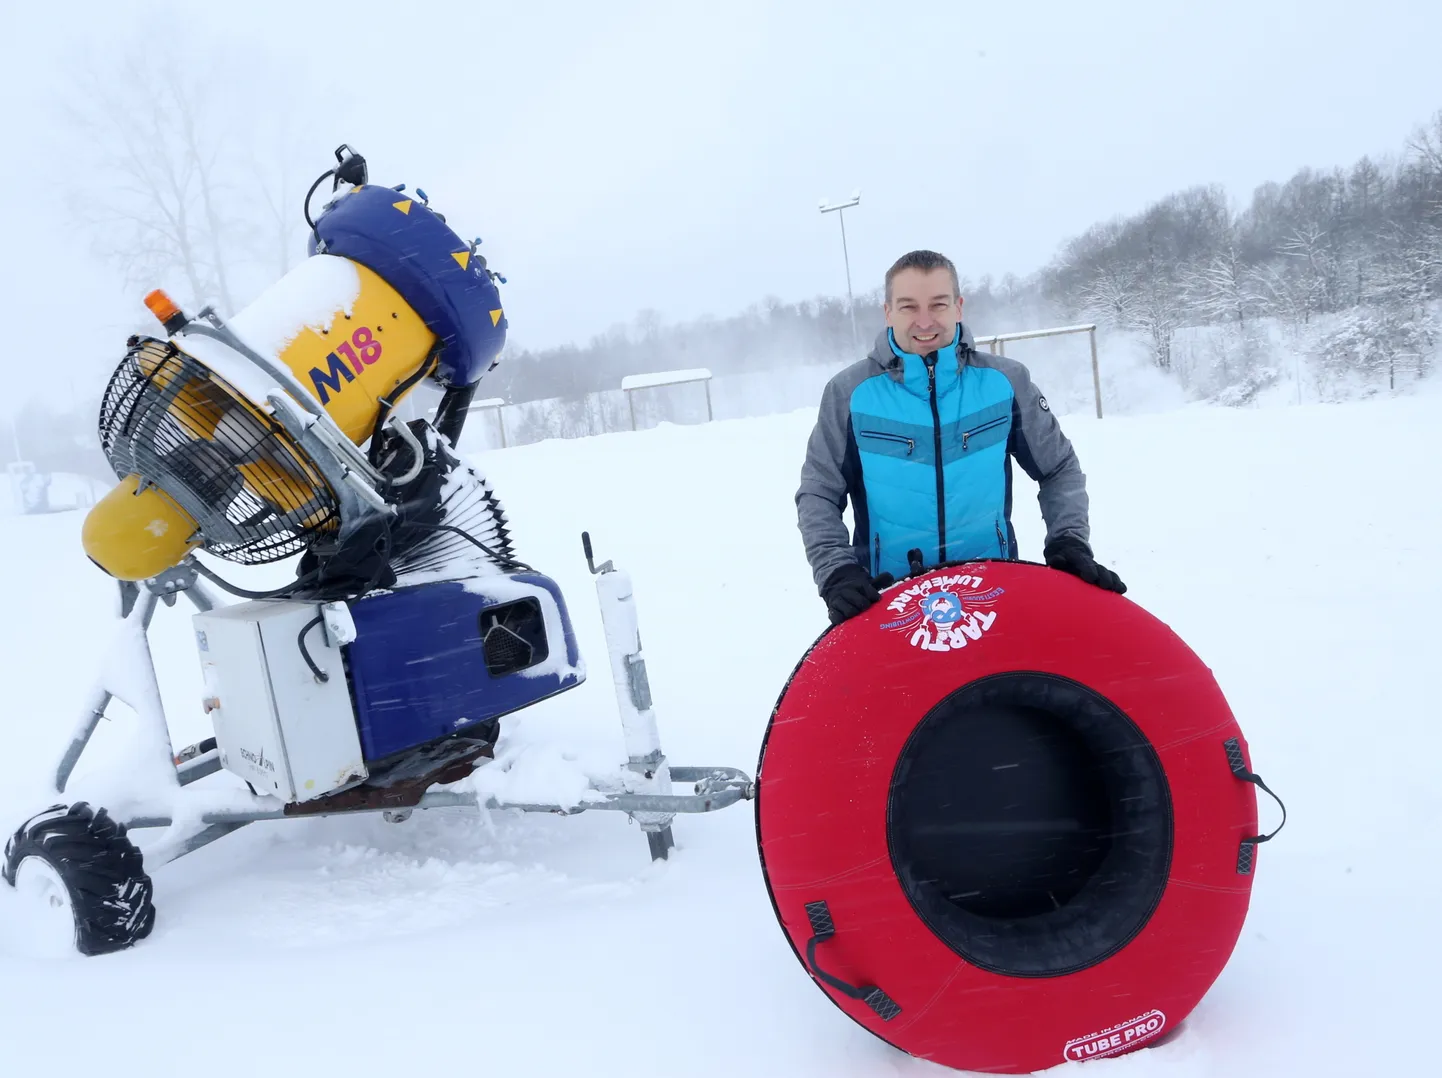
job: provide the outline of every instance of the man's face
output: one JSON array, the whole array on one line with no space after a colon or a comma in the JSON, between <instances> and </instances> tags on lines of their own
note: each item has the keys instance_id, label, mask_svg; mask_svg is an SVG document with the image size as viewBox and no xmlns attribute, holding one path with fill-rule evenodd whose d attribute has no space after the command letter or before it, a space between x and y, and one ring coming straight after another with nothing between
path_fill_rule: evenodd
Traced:
<instances>
[{"instance_id":1,"label":"man's face","mask_svg":"<svg viewBox=\"0 0 1442 1078\"><path fill-rule=\"evenodd\" d=\"M886 320L902 350L918 355L925 355L951 344L955 337L957 323L961 321L962 300L956 295L950 274L945 268L928 271L905 268L893 278L891 300L885 306Z\"/></svg>"}]
</instances>

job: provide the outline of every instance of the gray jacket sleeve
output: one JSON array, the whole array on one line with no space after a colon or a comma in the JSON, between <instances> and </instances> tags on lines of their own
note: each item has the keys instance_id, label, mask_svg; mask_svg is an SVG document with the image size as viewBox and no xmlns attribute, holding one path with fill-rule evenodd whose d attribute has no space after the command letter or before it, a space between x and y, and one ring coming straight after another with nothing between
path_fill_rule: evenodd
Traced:
<instances>
[{"instance_id":1,"label":"gray jacket sleeve","mask_svg":"<svg viewBox=\"0 0 1442 1078\"><path fill-rule=\"evenodd\" d=\"M1012 454L1023 469L1039 486L1038 500L1047 531L1047 543L1066 535L1089 545L1089 502L1084 475L1072 445L1024 365L1002 359L1004 370L1012 382L1015 395L1015 410L1011 446Z\"/></svg>"},{"instance_id":2,"label":"gray jacket sleeve","mask_svg":"<svg viewBox=\"0 0 1442 1078\"><path fill-rule=\"evenodd\" d=\"M844 473L849 423L849 391L844 383L854 380L838 378L830 381L824 389L816 424L811 433L801 472L800 484L795 497L799 528L817 591L841 565L858 562L842 515L848 499L848 487Z\"/></svg>"}]
</instances>

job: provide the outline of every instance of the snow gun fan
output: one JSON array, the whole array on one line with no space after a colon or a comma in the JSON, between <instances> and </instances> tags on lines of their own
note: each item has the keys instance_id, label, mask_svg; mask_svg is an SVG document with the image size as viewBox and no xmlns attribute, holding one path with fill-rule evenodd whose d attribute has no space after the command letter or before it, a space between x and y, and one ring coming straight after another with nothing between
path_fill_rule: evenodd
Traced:
<instances>
[{"instance_id":1,"label":"snow gun fan","mask_svg":"<svg viewBox=\"0 0 1442 1078\"><path fill-rule=\"evenodd\" d=\"M1247 911L1258 842L1255 776L1238 725L1208 668L1173 632L1134 602L1044 566L1012 561L982 561L929 570L892 585L873 608L825 632L796 667L773 712L758 768L757 827L763 870L778 918L805 969L848 1016L897 1048L952 1068L989 1073L1027 1073L1156 1045L1182 1022L1220 974L1236 943ZM835 753L835 745L865 745L865 752ZM828 752L833 766L814 766Z\"/></svg>"},{"instance_id":2,"label":"snow gun fan","mask_svg":"<svg viewBox=\"0 0 1442 1078\"><path fill-rule=\"evenodd\" d=\"M242 563L262 563L299 553L319 538L339 531L338 499L323 474L276 421L171 342L136 339L102 397L100 431L102 448L123 480L90 511L81 536L89 557L110 574L128 582L146 579L174 566L198 546L217 556Z\"/></svg>"},{"instance_id":3,"label":"snow gun fan","mask_svg":"<svg viewBox=\"0 0 1442 1078\"><path fill-rule=\"evenodd\" d=\"M122 620L116 642L129 661L107 664L53 780L60 794L113 697L124 700L163 746L177 781L142 814L118 821L85 802L54 805L23 823L7 844L0 875L13 886L35 884L55 902L81 952L99 955L146 938L156 917L145 862L163 864L255 821L371 811L401 823L416 809L465 806L570 814L591 808L623 812L640 825L653 859L667 857L676 813L715 811L751 795L752 781L738 769L673 767L661 752L629 577L609 562L595 566L587 536L582 544L597 590L627 757L615 776L596 777L579 804L509 804L461 784L494 756L502 718L583 684L586 668L557 582L517 558L503 507L488 483L456 450L476 384L496 362L508 330L498 291L499 274L430 207L424 192L369 184L363 159L344 146L305 198L309 256L229 321L207 308L191 319L161 291L145 298L165 336L133 336L103 395L99 424L102 446L120 482L88 514L81 533L85 554L120 583ZM173 753L147 634L158 605L185 596L196 609L191 624L204 687L202 703L215 735ZM246 566L295 559L294 579L268 592L242 589L201 560L202 555ZM434 418L400 422L395 408L426 377L444 389ZM221 771L243 782L228 791L202 790L203 809L177 805L187 787ZM143 857L126 832L135 828L166 829ZM312 220L310 197L331 176L333 196ZM672 779L696 784L693 793L672 793ZM212 584L245 600L227 604Z\"/></svg>"},{"instance_id":4,"label":"snow gun fan","mask_svg":"<svg viewBox=\"0 0 1442 1078\"><path fill-rule=\"evenodd\" d=\"M344 542L363 530L368 513L385 512L373 490L398 485L378 467L386 441L407 443L413 464L417 445L393 418L396 405L427 375L449 391L439 424L454 443L475 383L495 363L508 331L492 270L429 207L390 188L365 185L363 159L339 154L341 172L359 183L332 202L312 225L311 255L226 324L208 309L191 321L160 291L146 301L171 338L135 338L106 390L100 418L101 444L121 481L87 516L82 541L91 560L120 580L153 578L197 548L244 565L278 560L308 549L321 539ZM342 478L357 471L373 481L363 490ZM372 450L363 458L349 448L370 440Z\"/></svg>"}]
</instances>

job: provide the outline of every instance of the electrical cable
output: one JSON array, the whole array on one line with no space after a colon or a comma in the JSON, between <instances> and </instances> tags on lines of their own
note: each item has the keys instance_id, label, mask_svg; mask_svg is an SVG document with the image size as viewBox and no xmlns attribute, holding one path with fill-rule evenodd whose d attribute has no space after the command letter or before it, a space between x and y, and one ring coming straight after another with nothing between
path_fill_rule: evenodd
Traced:
<instances>
[{"instance_id":1,"label":"electrical cable","mask_svg":"<svg viewBox=\"0 0 1442 1078\"><path fill-rule=\"evenodd\" d=\"M304 660L318 681L323 683L329 681L329 676L325 671L321 670L311 657L306 647L305 638L310 630L323 622L323 615L317 615L314 619L307 623L300 631L297 638L298 647Z\"/></svg>"},{"instance_id":2,"label":"electrical cable","mask_svg":"<svg viewBox=\"0 0 1442 1078\"><path fill-rule=\"evenodd\" d=\"M327 170L313 183L306 196L303 206L303 214L306 221L311 230L313 236L316 234L316 226L310 215L309 208L309 203L315 191L326 178L334 175L336 170Z\"/></svg>"},{"instance_id":3,"label":"electrical cable","mask_svg":"<svg viewBox=\"0 0 1442 1078\"><path fill-rule=\"evenodd\" d=\"M412 526L426 529L452 532L462 537L483 551L486 555L503 568L517 568L532 572L537 572L533 567L513 557L502 556L462 529L451 525L439 524L433 524L417 521L405 521L406 526Z\"/></svg>"},{"instance_id":4,"label":"electrical cable","mask_svg":"<svg viewBox=\"0 0 1442 1078\"><path fill-rule=\"evenodd\" d=\"M318 570L312 570L293 581L279 588L267 591L253 591L233 585L206 567L197 558L191 558L190 563L199 574L231 594L244 599L259 600L283 597L297 588L309 583L318 576Z\"/></svg>"}]
</instances>

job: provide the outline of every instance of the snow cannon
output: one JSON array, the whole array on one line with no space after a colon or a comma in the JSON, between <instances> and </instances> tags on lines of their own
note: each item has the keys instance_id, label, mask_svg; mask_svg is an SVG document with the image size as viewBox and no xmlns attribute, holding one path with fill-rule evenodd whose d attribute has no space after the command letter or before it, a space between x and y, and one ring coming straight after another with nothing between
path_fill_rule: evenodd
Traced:
<instances>
[{"instance_id":1,"label":"snow cannon","mask_svg":"<svg viewBox=\"0 0 1442 1078\"><path fill-rule=\"evenodd\" d=\"M1252 770L1243 734L1211 672L1176 634L1134 602L1043 566L1022 562L980 561L937 568L893 584L870 610L825 632L797 665L773 712L758 765L757 822L763 872L776 915L803 968L847 1016L899 1050L961 1071L1027 1073L1156 1046L1176 1030L1221 973L1237 942L1247 912L1260 842L1256 790L1270 791Z\"/></svg>"},{"instance_id":2,"label":"snow cannon","mask_svg":"<svg viewBox=\"0 0 1442 1078\"><path fill-rule=\"evenodd\" d=\"M496 362L508 330L496 282L501 276L427 204L396 189L364 183L364 160L341 149L338 170L360 182L335 196L312 226L308 257L223 326L208 308L193 322L160 290L145 299L170 338L134 338L104 397L101 422L103 446L122 481L91 509L81 535L89 558L115 578L133 581L154 577L198 548L249 563L287 556L312 538L334 533L341 524L331 480L306 459L297 439L278 428L268 398L277 390L326 415L332 429L356 446L374 438L406 395L425 377L456 393L446 411L463 410L478 381ZM268 370L237 362L237 351L264 357Z\"/></svg>"},{"instance_id":3,"label":"snow cannon","mask_svg":"<svg viewBox=\"0 0 1442 1078\"><path fill-rule=\"evenodd\" d=\"M738 768L673 765L662 750L630 577L609 561L596 565L588 533L581 544L595 586L625 757L544 800L518 752L488 785L506 717L583 685L587 668L557 581L519 559L502 502L458 446L476 383L495 363L507 329L492 270L427 203L367 182L363 159L341 146L332 175L334 196L311 226L310 256L228 323L207 308L191 319L160 292L147 297L167 336L133 338L102 399L101 443L121 483L86 518L83 539L89 557L118 579L120 625L52 781L61 795L113 699L128 705L149 751L163 751L158 788L126 790L127 813L118 817L84 799L51 805L22 823L5 846L0 878L35 898L64 944L91 955L121 950L149 937L156 915L150 871L255 822L376 812L395 825L433 808L545 812L615 811L639 825L652 859L668 858L677 814L713 812L753 796L754 782ZM199 705L214 735L174 751L149 641L152 618L187 598L202 690ZM240 587L207 559L246 565L292 561L294 579L266 591ZM425 377L445 389L433 419L398 420L395 405ZM130 836L151 835L143 850Z\"/></svg>"}]
</instances>

